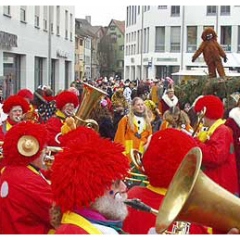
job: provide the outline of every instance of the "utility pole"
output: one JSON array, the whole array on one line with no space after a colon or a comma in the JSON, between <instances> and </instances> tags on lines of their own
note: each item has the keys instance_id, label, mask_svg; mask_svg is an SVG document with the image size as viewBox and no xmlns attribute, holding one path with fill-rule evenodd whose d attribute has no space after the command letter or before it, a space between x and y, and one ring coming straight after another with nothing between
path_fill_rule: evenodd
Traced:
<instances>
[{"instance_id":1,"label":"utility pole","mask_svg":"<svg viewBox=\"0 0 240 240\"><path fill-rule=\"evenodd\" d=\"M141 26L141 47L140 52L141 50L141 55L140 55L141 57L141 61L140 59L141 63L140 76L140 80L144 79L143 78L143 39L144 23L144 13L143 9L144 11L144 6L142 6L142 17L141 21L142 19Z\"/></svg>"},{"instance_id":2,"label":"utility pole","mask_svg":"<svg viewBox=\"0 0 240 240\"><path fill-rule=\"evenodd\" d=\"M53 88L51 80L51 33L52 35L51 30L51 6L49 6L48 9L48 22L49 20L48 29L48 84L51 88L51 89Z\"/></svg>"}]
</instances>

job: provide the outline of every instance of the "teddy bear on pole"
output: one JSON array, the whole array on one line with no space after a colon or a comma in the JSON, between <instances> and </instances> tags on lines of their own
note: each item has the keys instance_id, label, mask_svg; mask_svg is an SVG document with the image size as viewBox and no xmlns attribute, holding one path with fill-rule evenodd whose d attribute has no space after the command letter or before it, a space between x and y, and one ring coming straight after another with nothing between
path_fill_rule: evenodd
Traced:
<instances>
[{"instance_id":1,"label":"teddy bear on pole","mask_svg":"<svg viewBox=\"0 0 240 240\"><path fill-rule=\"evenodd\" d=\"M220 45L217 41L217 35L213 28L208 27L204 30L201 37L203 41L197 50L192 57L192 62L193 62L198 58L201 53L203 54L204 60L206 62L208 69L209 77L212 78L216 78L218 72L219 77L224 78L226 77L222 61L222 57L225 63L227 62L227 58L226 54Z\"/></svg>"}]
</instances>

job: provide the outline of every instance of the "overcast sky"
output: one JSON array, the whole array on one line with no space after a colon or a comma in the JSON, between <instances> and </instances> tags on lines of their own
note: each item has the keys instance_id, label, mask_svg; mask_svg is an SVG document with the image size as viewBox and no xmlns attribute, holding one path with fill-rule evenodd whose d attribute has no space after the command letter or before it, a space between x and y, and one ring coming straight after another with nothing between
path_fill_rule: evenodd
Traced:
<instances>
[{"instance_id":1,"label":"overcast sky","mask_svg":"<svg viewBox=\"0 0 240 240\"><path fill-rule=\"evenodd\" d=\"M87 15L91 16L91 24L94 26L98 25L103 26L108 26L111 20L111 19L122 20L120 21L125 20L126 10L126 6L128 5L116 5L113 3L104 3L101 5L93 6L85 5L83 1L80 2L84 4L79 4L75 5L75 18L85 18ZM96 2L96 4L100 4L98 3Z\"/></svg>"}]
</instances>

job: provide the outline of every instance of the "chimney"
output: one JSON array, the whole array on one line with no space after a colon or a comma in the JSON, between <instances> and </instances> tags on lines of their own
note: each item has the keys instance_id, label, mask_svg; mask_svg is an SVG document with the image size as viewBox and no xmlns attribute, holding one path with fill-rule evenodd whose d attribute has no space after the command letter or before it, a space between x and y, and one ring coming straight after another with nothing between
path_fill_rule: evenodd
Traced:
<instances>
[{"instance_id":1,"label":"chimney","mask_svg":"<svg viewBox=\"0 0 240 240\"><path fill-rule=\"evenodd\" d=\"M90 25L91 25L91 16L86 16L85 18Z\"/></svg>"}]
</instances>

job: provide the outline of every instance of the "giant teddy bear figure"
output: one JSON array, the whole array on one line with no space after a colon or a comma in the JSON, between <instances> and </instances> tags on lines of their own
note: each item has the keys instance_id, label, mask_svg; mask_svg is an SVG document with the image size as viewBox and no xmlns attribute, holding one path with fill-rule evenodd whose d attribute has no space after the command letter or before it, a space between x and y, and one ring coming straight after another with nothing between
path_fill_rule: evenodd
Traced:
<instances>
[{"instance_id":1,"label":"giant teddy bear figure","mask_svg":"<svg viewBox=\"0 0 240 240\"><path fill-rule=\"evenodd\" d=\"M217 41L217 35L213 28L206 28L203 32L201 37L203 41L197 50L192 57L192 62L194 62L202 52L203 53L203 57L208 67L209 78L216 78L217 76L217 71L219 75L219 77L226 77L222 62L221 58L221 56L226 64L227 60L227 57L224 51L220 45Z\"/></svg>"}]
</instances>

